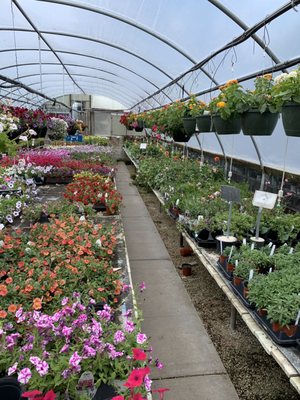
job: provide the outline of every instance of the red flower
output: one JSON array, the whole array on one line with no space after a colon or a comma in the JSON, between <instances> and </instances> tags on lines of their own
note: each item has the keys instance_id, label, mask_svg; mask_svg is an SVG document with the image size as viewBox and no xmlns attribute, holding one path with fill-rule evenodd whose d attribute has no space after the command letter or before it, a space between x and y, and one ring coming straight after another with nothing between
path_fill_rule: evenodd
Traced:
<instances>
[{"instance_id":1,"label":"red flower","mask_svg":"<svg viewBox=\"0 0 300 400\"><path fill-rule=\"evenodd\" d=\"M116 396L111 399L113 400L124 400L126 399L122 396Z\"/></svg>"},{"instance_id":2,"label":"red flower","mask_svg":"<svg viewBox=\"0 0 300 400\"><path fill-rule=\"evenodd\" d=\"M23 399L24 398L34 399L37 395L41 395L43 393L37 390L34 390L29 392L24 392L22 395Z\"/></svg>"},{"instance_id":3,"label":"red flower","mask_svg":"<svg viewBox=\"0 0 300 400\"><path fill-rule=\"evenodd\" d=\"M132 350L134 358L134 360L141 361L143 361L147 359L147 356L145 352L138 348L133 348Z\"/></svg>"},{"instance_id":4,"label":"red flower","mask_svg":"<svg viewBox=\"0 0 300 400\"><path fill-rule=\"evenodd\" d=\"M144 399L140 393L136 394L134 394L132 400L146 400L145 397Z\"/></svg>"},{"instance_id":5,"label":"red flower","mask_svg":"<svg viewBox=\"0 0 300 400\"><path fill-rule=\"evenodd\" d=\"M134 369L131 373L126 382L124 385L130 388L142 386L145 376L150 373L150 368L146 367L147 368L142 368Z\"/></svg>"}]
</instances>

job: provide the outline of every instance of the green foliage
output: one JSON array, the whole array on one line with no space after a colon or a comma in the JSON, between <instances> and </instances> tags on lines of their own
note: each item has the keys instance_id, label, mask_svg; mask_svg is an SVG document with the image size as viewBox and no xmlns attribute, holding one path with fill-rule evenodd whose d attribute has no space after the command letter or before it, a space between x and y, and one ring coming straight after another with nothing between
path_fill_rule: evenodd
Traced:
<instances>
[{"instance_id":1,"label":"green foliage","mask_svg":"<svg viewBox=\"0 0 300 400\"><path fill-rule=\"evenodd\" d=\"M280 111L276 99L272 95L273 81L271 73L266 75L260 76L255 79L255 88L253 91L247 90L245 99L249 109L257 108L261 113L268 111L274 113Z\"/></svg>"}]
</instances>

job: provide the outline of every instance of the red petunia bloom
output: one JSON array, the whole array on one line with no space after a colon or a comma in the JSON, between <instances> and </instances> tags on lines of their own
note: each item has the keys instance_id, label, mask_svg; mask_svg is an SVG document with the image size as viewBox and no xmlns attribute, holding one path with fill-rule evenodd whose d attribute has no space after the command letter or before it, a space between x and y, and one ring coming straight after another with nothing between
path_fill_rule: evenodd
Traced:
<instances>
[{"instance_id":1,"label":"red petunia bloom","mask_svg":"<svg viewBox=\"0 0 300 400\"><path fill-rule=\"evenodd\" d=\"M141 361L143 361L147 359L147 354L145 352L138 348L134 348L132 349L134 360Z\"/></svg>"},{"instance_id":2,"label":"red petunia bloom","mask_svg":"<svg viewBox=\"0 0 300 400\"><path fill-rule=\"evenodd\" d=\"M138 368L133 370L127 380L124 386L131 388L138 387L142 385L144 380L145 376L150 373L150 368L146 367L144 368Z\"/></svg>"}]
</instances>

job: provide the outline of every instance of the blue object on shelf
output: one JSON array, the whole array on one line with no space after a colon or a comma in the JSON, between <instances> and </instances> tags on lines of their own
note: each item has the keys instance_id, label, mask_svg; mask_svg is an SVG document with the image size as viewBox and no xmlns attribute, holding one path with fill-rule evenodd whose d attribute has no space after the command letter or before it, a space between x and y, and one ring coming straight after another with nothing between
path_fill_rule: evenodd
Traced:
<instances>
[{"instance_id":1,"label":"blue object on shelf","mask_svg":"<svg viewBox=\"0 0 300 400\"><path fill-rule=\"evenodd\" d=\"M78 135L68 136L67 136L65 140L68 142L83 142L83 135L79 134Z\"/></svg>"}]
</instances>

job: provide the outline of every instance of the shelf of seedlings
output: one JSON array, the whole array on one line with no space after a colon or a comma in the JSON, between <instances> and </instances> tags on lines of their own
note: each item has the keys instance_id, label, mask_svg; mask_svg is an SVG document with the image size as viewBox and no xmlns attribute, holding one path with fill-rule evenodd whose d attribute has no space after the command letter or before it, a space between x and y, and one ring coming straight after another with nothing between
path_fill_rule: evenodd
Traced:
<instances>
[{"instance_id":1,"label":"shelf of seedlings","mask_svg":"<svg viewBox=\"0 0 300 400\"><path fill-rule=\"evenodd\" d=\"M228 276L220 266L218 253L210 248L199 247L196 241L184 229L181 233L181 240L184 238L187 243L192 249L194 253L215 281L219 287L227 297L231 305L231 327L234 329L236 318L236 313L238 313L247 326L250 331L257 339L268 355L272 356L288 377L291 384L297 391L300 395L300 353L298 345L283 346L276 343L267 332L267 327L259 322L258 317L256 312L238 292L232 284ZM165 200L159 191L152 189L160 204L160 209L165 207ZM125 153L133 164L138 168L138 161L134 159L128 150L124 148Z\"/></svg>"}]
</instances>

